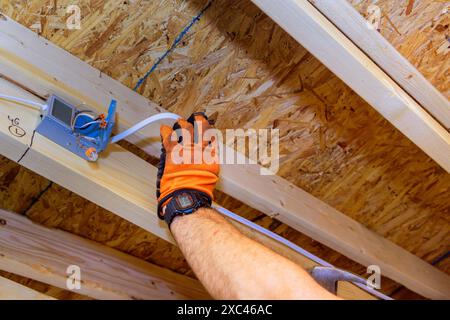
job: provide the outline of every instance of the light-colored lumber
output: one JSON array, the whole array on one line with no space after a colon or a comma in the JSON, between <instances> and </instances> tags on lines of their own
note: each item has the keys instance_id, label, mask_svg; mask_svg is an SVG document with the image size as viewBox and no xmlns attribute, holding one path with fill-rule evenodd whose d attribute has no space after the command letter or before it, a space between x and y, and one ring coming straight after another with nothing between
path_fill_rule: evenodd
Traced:
<instances>
[{"instance_id":1,"label":"light-colored lumber","mask_svg":"<svg viewBox=\"0 0 450 320\"><path fill-rule=\"evenodd\" d=\"M368 23L354 7L346 0L308 0L318 9L368 56L380 67L411 96L417 100L419 104L438 120L447 130L450 130L450 102L405 58L374 28L369 28Z\"/></svg>"},{"instance_id":2,"label":"light-colored lumber","mask_svg":"<svg viewBox=\"0 0 450 320\"><path fill-rule=\"evenodd\" d=\"M251 0L295 39L349 86L406 136L449 173L450 171L450 133L442 126L381 69L310 3L306 0L287 0L283 1L261 0Z\"/></svg>"},{"instance_id":3,"label":"light-colored lumber","mask_svg":"<svg viewBox=\"0 0 450 320\"><path fill-rule=\"evenodd\" d=\"M32 147L24 154L24 146L31 144L31 137L39 116L37 111L0 100L0 154L7 153L11 160L17 161L21 159L19 163L53 181L152 233L170 242L175 243L164 222L158 219L156 214L155 185L157 169L148 163L118 146L111 146L107 151L107 156L95 164L89 163L80 158L74 156L69 152L36 133L33 139ZM310 268L317 263L274 241L237 223L234 223L240 230L249 236L271 248L281 254L288 257L306 268ZM5 93L39 102L39 99L7 81L0 79L0 90ZM20 125L27 133L23 138L12 136L8 129L8 115L20 118ZM360 299L374 298L352 284L343 284L347 290L343 290L341 296L345 298L356 297ZM34 275L31 269L23 273L29 276Z\"/></svg>"},{"instance_id":4,"label":"light-colored lumber","mask_svg":"<svg viewBox=\"0 0 450 320\"><path fill-rule=\"evenodd\" d=\"M10 280L0 276L0 300L56 300L51 297L36 291L32 289Z\"/></svg>"},{"instance_id":5,"label":"light-colored lumber","mask_svg":"<svg viewBox=\"0 0 450 320\"><path fill-rule=\"evenodd\" d=\"M448 287L440 280L448 278L428 264L378 235L366 229L360 224L278 176L259 176L259 166L249 165L223 166L220 186L221 190L259 210L270 215L364 265L378 264L385 275L426 296L436 297L448 294ZM0 72L41 96L56 93L71 101L89 101L92 108L104 111L112 96L119 101L119 123L124 127L141 119L150 112L160 111L156 107L151 111L153 105L140 96L80 61L61 49L54 46L8 18L0 23ZM111 146L108 153L95 164L87 163L55 145L43 137L36 135L31 149L20 163L126 219L163 238L172 241L168 231L155 215L154 183L156 175L156 169L117 146ZM30 135L17 140L6 131L8 121L6 115L2 119L4 132L0 151L16 162L20 158ZM150 128L131 140L153 155L159 155L159 133ZM20 92L8 82L1 82L0 90ZM38 118L27 122L27 132L32 131ZM417 279L417 274L424 274L425 278ZM4 106L14 107L3 101Z\"/></svg>"},{"instance_id":6,"label":"light-colored lumber","mask_svg":"<svg viewBox=\"0 0 450 320\"><path fill-rule=\"evenodd\" d=\"M157 266L134 257L105 246L60 230L51 229L35 224L25 217L20 215L0 210L0 219L2 223L0 227L0 269L68 290L83 294L96 299L208 299L209 295L198 281ZM67 270L69 266L79 266L81 273L81 289L68 288L66 284L69 276ZM0 288L3 286L0 280Z\"/></svg>"}]
</instances>

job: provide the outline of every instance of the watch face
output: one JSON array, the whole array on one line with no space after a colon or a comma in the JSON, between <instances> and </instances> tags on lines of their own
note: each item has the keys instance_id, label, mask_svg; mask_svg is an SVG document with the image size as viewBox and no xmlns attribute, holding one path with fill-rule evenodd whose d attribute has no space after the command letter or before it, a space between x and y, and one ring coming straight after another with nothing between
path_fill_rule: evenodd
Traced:
<instances>
[{"instance_id":1,"label":"watch face","mask_svg":"<svg viewBox=\"0 0 450 320\"><path fill-rule=\"evenodd\" d=\"M184 193L182 194L177 196L176 198L176 202L180 210L181 209L186 209L192 207L193 203L194 205L191 195L187 194L188 193Z\"/></svg>"}]
</instances>

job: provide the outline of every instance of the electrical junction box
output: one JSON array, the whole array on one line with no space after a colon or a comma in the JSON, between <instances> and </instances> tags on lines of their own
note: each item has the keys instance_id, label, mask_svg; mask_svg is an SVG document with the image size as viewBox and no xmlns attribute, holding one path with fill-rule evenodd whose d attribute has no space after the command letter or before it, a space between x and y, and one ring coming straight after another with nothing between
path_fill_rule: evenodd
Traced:
<instances>
[{"instance_id":1,"label":"electrical junction box","mask_svg":"<svg viewBox=\"0 0 450 320\"><path fill-rule=\"evenodd\" d=\"M85 110L79 110L74 106L68 103L61 98L53 95L47 101L47 107L42 116L42 119L35 131L75 154L84 159L92 162L97 161L99 153L105 149L109 143L113 127L115 123L116 101L112 99L106 118L103 114L97 115L93 111Z\"/></svg>"}]
</instances>

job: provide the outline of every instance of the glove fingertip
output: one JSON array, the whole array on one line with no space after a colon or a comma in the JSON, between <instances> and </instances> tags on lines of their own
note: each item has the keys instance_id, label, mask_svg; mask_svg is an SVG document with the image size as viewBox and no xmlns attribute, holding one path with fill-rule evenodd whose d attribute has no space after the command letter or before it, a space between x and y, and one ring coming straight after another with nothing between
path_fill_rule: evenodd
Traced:
<instances>
[{"instance_id":1,"label":"glove fingertip","mask_svg":"<svg viewBox=\"0 0 450 320\"><path fill-rule=\"evenodd\" d=\"M173 130L170 126L165 125L161 125L160 129L160 133L162 141L164 141L172 134Z\"/></svg>"},{"instance_id":2,"label":"glove fingertip","mask_svg":"<svg viewBox=\"0 0 450 320\"><path fill-rule=\"evenodd\" d=\"M193 113L192 113L190 117L189 117L187 121L194 125L195 122L199 122L203 123L208 122L208 118L206 114L203 112L195 112Z\"/></svg>"}]
</instances>

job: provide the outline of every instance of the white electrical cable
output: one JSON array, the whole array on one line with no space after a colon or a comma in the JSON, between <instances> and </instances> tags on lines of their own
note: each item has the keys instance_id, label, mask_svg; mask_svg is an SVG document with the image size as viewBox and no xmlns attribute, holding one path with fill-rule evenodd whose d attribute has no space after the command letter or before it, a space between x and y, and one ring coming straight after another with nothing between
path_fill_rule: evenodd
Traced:
<instances>
[{"instance_id":1,"label":"white electrical cable","mask_svg":"<svg viewBox=\"0 0 450 320\"><path fill-rule=\"evenodd\" d=\"M44 111L47 109L47 105L45 104L38 103L30 100L24 99L17 97L1 94L0 95L0 99L2 99L12 101L30 106L39 108L40 110Z\"/></svg>"},{"instance_id":2,"label":"white electrical cable","mask_svg":"<svg viewBox=\"0 0 450 320\"><path fill-rule=\"evenodd\" d=\"M111 138L110 144L111 143L116 143L121 140L149 125L162 120L177 120L181 117L177 115L172 113L161 113L152 116L138 123L132 127L117 135Z\"/></svg>"}]
</instances>

